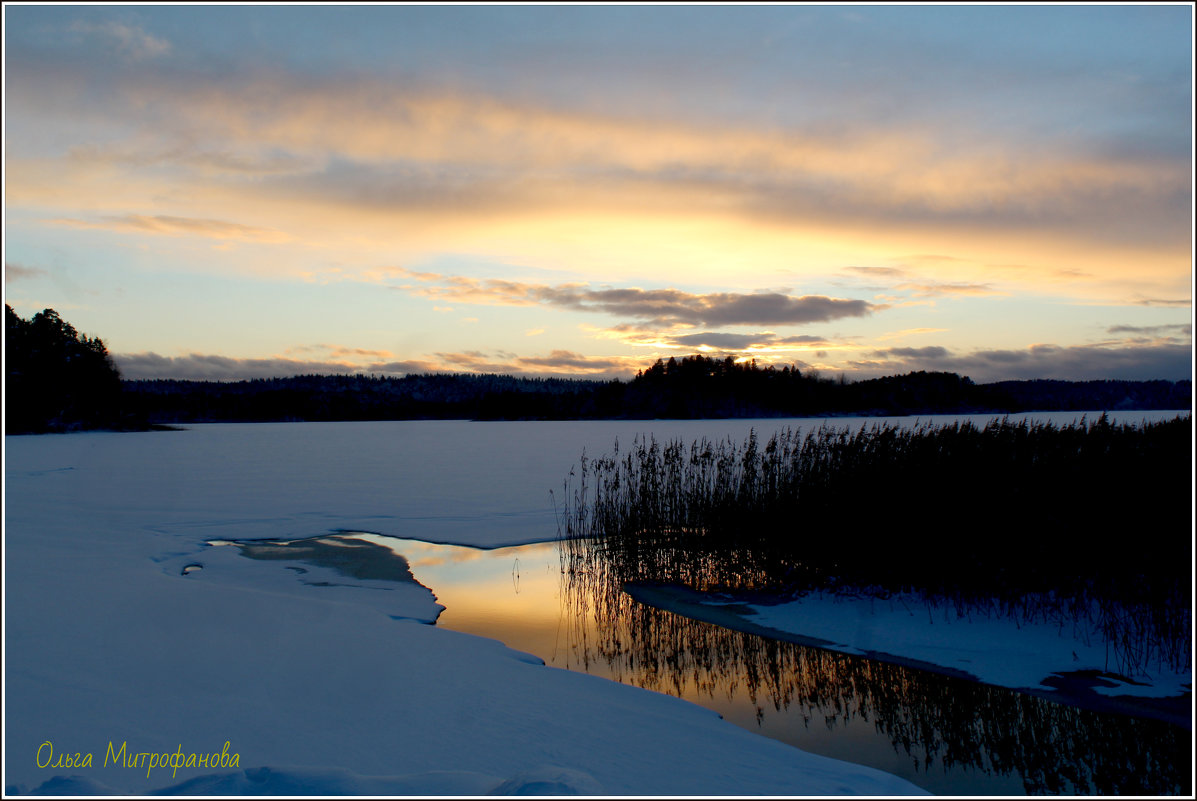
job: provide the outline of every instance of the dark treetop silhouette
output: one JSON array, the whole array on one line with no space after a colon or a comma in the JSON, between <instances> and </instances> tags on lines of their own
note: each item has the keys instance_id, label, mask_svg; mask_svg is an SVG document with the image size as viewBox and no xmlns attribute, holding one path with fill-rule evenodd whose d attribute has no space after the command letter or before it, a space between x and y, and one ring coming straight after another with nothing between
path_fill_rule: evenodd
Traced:
<instances>
[{"instance_id":1,"label":"dark treetop silhouette","mask_svg":"<svg viewBox=\"0 0 1197 801\"><path fill-rule=\"evenodd\" d=\"M6 433L38 432L120 427L121 378L101 339L81 335L52 309L45 309L27 321L22 319L6 304L5 354L6 370Z\"/></svg>"}]
</instances>

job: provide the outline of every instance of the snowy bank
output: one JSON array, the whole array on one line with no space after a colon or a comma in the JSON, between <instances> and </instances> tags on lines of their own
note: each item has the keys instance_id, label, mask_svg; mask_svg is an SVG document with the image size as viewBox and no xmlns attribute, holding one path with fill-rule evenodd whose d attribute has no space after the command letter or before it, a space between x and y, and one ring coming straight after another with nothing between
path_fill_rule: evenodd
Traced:
<instances>
[{"instance_id":1,"label":"snowy bank","mask_svg":"<svg viewBox=\"0 0 1197 801\"><path fill-rule=\"evenodd\" d=\"M5 786L7 794L172 793L195 794L467 794L536 792L552 794L749 795L907 794L919 789L889 774L803 752L740 729L707 710L671 697L552 667L497 642L428 626L441 609L430 591L414 582L344 581L336 571L313 564L292 572L203 542L214 539L316 536L341 528L479 545L548 539L556 532L547 491L558 484L583 447L599 450L643 424L591 425L422 423L201 426L182 432L5 437ZM726 421L707 427L740 438L755 421Z\"/></svg>"},{"instance_id":2,"label":"snowy bank","mask_svg":"<svg viewBox=\"0 0 1197 801\"><path fill-rule=\"evenodd\" d=\"M647 604L747 632L897 664L903 664L1046 697L1063 703L1158 718L1191 728L1192 668L1180 672L1155 663L1128 676L1117 673L1100 631L1092 621L1031 620L973 611L962 615L952 604L931 602L909 592L883 596L855 593L814 591L788 601L768 603L721 593L697 593L681 587L627 586L632 597Z\"/></svg>"}]
</instances>

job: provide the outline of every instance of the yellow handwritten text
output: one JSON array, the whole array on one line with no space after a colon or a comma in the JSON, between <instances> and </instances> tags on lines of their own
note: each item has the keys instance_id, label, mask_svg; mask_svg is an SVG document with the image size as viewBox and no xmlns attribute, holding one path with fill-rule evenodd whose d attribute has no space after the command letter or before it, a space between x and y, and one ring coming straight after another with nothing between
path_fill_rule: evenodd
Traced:
<instances>
[{"instance_id":1,"label":"yellow handwritten text","mask_svg":"<svg viewBox=\"0 0 1197 801\"><path fill-rule=\"evenodd\" d=\"M123 742L118 752L115 748L110 740L103 765L108 766L110 759L113 765L121 765L125 767L146 767L146 776L149 777L152 770L157 767L172 767L172 779L180 767L219 768L230 767L239 767L239 753L228 753L232 742L226 741L221 752L208 754L189 753L185 755L180 743L175 753L138 752L138 753L127 752L127 741Z\"/></svg>"},{"instance_id":2,"label":"yellow handwritten text","mask_svg":"<svg viewBox=\"0 0 1197 801\"><path fill-rule=\"evenodd\" d=\"M123 741L118 751L109 740L103 766L122 766L126 768L145 768L147 779L154 768L172 767L172 778L180 767L216 768L239 767L239 753L230 753L231 741L226 741L221 752L184 754L181 743L175 753L133 752L128 749L127 741ZM89 753L60 753L55 755L53 743L48 740L39 745L36 756L36 763L39 768L84 768L93 766L93 755Z\"/></svg>"},{"instance_id":3,"label":"yellow handwritten text","mask_svg":"<svg viewBox=\"0 0 1197 801\"><path fill-rule=\"evenodd\" d=\"M36 763L39 768L59 768L92 767L93 754L76 752L75 754L63 753L58 754L57 760L54 759L54 751L52 742L47 740L38 749L36 756Z\"/></svg>"}]
</instances>

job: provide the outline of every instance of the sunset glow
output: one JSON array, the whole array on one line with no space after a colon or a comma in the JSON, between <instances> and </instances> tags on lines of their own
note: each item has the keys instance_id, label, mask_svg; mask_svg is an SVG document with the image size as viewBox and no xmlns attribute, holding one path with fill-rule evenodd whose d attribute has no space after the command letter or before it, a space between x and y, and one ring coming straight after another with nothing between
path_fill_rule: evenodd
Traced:
<instances>
[{"instance_id":1,"label":"sunset glow","mask_svg":"<svg viewBox=\"0 0 1197 801\"><path fill-rule=\"evenodd\" d=\"M1015 378L1192 378L1192 6L563 6L39 6L5 5L5 297L21 317L53 307L85 333L102 336L126 378L239 378L306 373L500 372L530 375L629 376L662 357L698 352L862 378L918 370L952 370L982 381Z\"/></svg>"}]
</instances>

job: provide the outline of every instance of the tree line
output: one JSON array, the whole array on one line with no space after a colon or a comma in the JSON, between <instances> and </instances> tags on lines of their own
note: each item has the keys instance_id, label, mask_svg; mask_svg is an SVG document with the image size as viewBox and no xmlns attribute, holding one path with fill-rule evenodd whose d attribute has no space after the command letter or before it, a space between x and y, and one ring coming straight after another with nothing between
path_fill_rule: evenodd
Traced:
<instances>
[{"instance_id":1,"label":"tree line","mask_svg":"<svg viewBox=\"0 0 1197 801\"><path fill-rule=\"evenodd\" d=\"M5 433L57 431L121 427L122 386L119 373L100 338L82 335L52 309L46 309L25 321L6 304L5 347Z\"/></svg>"},{"instance_id":2,"label":"tree line","mask_svg":"<svg viewBox=\"0 0 1197 801\"><path fill-rule=\"evenodd\" d=\"M436 419L475 419L479 420L760 418L839 415L877 416L1071 410L1182 409L1191 408L1191 381L1004 381L984 385L950 372L921 372L857 381L829 378L788 366L779 368L697 355L654 363L629 381L519 377L503 375L426 374L389 377L358 375L312 375L233 382L163 380L123 382L128 408L156 423L238 421Z\"/></svg>"},{"instance_id":3,"label":"tree line","mask_svg":"<svg viewBox=\"0 0 1197 801\"><path fill-rule=\"evenodd\" d=\"M64 431L94 428L134 429L182 423L442 419L494 420L712 418L1011 412L1065 410L1190 409L1192 381L1007 381L981 385L952 372L921 372L857 381L827 378L811 371L697 355L660 360L628 381L529 377L487 374L412 374L400 377L368 375L307 375L240 381L122 380L101 339L80 334L51 308L24 321L6 304L6 433Z\"/></svg>"}]
</instances>

